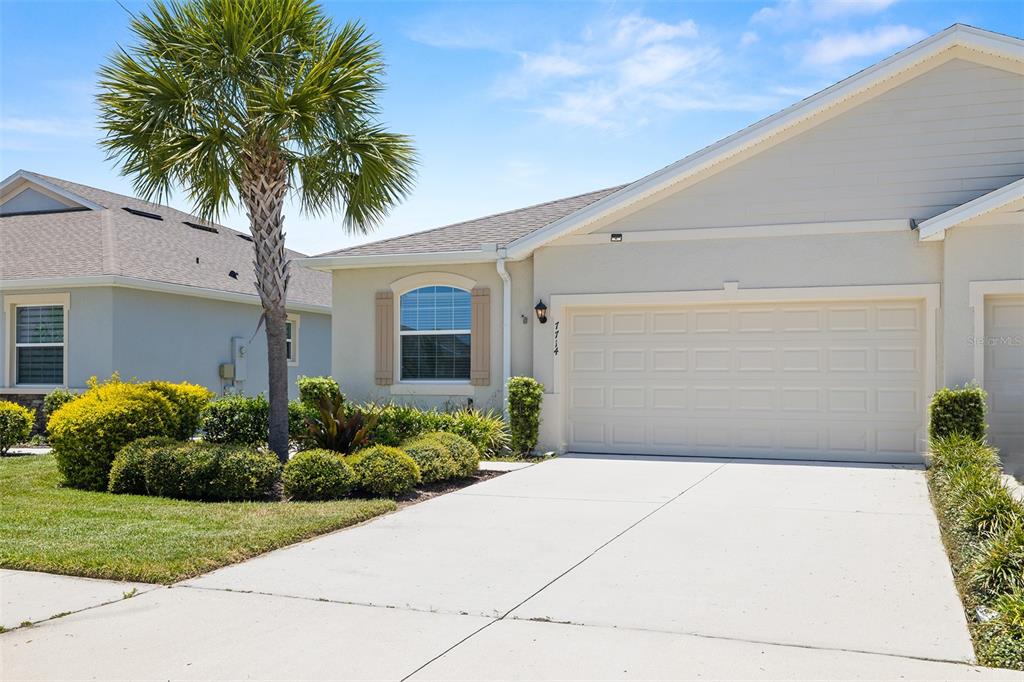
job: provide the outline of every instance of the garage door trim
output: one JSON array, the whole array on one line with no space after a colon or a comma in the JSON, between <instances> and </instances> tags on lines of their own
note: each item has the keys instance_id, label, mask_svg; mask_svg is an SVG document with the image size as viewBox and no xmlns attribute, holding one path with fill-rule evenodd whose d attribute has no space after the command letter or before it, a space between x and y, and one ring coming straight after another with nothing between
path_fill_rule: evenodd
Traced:
<instances>
[{"instance_id":1,"label":"garage door trim","mask_svg":"<svg viewBox=\"0 0 1024 682\"><path fill-rule=\"evenodd\" d=\"M859 300L918 299L924 302L924 387L926 400L934 392L936 383L936 316L940 301L940 284L869 285L742 289L734 282L725 282L722 289L716 290L605 293L597 294L550 294L553 365L551 394L545 398L556 403L548 414L556 415L556 433L560 451L568 449L568 401L563 391L567 383L567 370L559 344L564 341L561 325L566 318L566 308L622 306L637 305L641 306L719 304L738 303L847 302ZM926 418L926 404L921 417Z\"/></svg>"},{"instance_id":2,"label":"garage door trim","mask_svg":"<svg viewBox=\"0 0 1024 682\"><path fill-rule=\"evenodd\" d=\"M974 380L979 386L984 386L985 360L985 344L976 341L985 337L985 298L988 296L1024 294L1024 280L995 280L991 281L970 281L969 286L969 304L973 311L973 324L974 354L973 358L974 370Z\"/></svg>"}]
</instances>

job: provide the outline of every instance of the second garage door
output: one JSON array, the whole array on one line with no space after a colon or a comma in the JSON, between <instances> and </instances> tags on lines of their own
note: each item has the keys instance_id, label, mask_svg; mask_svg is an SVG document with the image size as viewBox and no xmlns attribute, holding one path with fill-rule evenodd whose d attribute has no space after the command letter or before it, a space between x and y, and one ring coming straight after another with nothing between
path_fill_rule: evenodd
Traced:
<instances>
[{"instance_id":1,"label":"second garage door","mask_svg":"<svg viewBox=\"0 0 1024 682\"><path fill-rule=\"evenodd\" d=\"M908 462L919 461L924 439L923 306L919 300L878 302L811 303L666 307L568 308L566 387L569 446L572 451L596 453L737 456Z\"/></svg>"}]
</instances>

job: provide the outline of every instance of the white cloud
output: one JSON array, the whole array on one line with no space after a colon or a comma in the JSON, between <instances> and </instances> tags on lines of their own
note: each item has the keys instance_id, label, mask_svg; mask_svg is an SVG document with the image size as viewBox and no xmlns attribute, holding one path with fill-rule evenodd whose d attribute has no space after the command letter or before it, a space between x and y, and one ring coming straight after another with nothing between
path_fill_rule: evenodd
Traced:
<instances>
[{"instance_id":1,"label":"white cloud","mask_svg":"<svg viewBox=\"0 0 1024 682\"><path fill-rule=\"evenodd\" d=\"M923 38L927 35L924 31L904 25L878 26L861 32L852 32L826 35L809 46L804 56L804 63L813 66L825 66L835 64L852 58L871 56L903 48Z\"/></svg>"},{"instance_id":2,"label":"white cloud","mask_svg":"<svg viewBox=\"0 0 1024 682\"><path fill-rule=\"evenodd\" d=\"M774 4L763 7L752 15L751 22L772 25L779 28L792 28L805 25L808 21L823 22L847 16L876 14L886 9L898 0L781 0Z\"/></svg>"},{"instance_id":3,"label":"white cloud","mask_svg":"<svg viewBox=\"0 0 1024 682\"><path fill-rule=\"evenodd\" d=\"M740 46L748 46L757 43L760 39L759 35L754 31L745 31L740 38Z\"/></svg>"},{"instance_id":4,"label":"white cloud","mask_svg":"<svg viewBox=\"0 0 1024 682\"><path fill-rule=\"evenodd\" d=\"M558 41L545 48L520 54L520 67L498 80L494 91L498 96L523 101L528 109L553 122L615 130L643 125L660 114L696 110L764 110L780 104L778 96L753 98L731 91L730 79L723 75L728 66L726 56L712 40L702 38L694 21L663 22L634 13L587 26L575 41Z\"/></svg>"}]
</instances>

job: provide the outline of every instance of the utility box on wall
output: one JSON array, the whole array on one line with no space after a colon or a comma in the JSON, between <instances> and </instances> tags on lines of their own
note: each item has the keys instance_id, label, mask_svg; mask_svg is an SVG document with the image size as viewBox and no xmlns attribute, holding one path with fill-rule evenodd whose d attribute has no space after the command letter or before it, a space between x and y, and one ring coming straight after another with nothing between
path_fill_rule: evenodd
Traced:
<instances>
[{"instance_id":1,"label":"utility box on wall","mask_svg":"<svg viewBox=\"0 0 1024 682\"><path fill-rule=\"evenodd\" d=\"M248 348L245 340L241 337L233 337L231 340L231 356L234 367L234 376L233 378L235 382L244 382L247 378L247 358Z\"/></svg>"}]
</instances>

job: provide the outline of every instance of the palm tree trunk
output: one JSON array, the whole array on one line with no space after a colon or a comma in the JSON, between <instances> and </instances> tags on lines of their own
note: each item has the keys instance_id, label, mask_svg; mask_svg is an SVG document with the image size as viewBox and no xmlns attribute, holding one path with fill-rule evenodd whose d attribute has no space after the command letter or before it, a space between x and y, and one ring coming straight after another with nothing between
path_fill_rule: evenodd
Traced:
<instances>
[{"instance_id":1,"label":"palm tree trunk","mask_svg":"<svg viewBox=\"0 0 1024 682\"><path fill-rule=\"evenodd\" d=\"M281 156L265 145L258 145L246 154L241 189L242 199L246 207L255 248L254 270L257 288L263 305L268 355L269 446L282 462L288 461L288 376L286 346L286 296L289 277L289 264L284 244L283 209L287 186L287 167Z\"/></svg>"}]
</instances>

